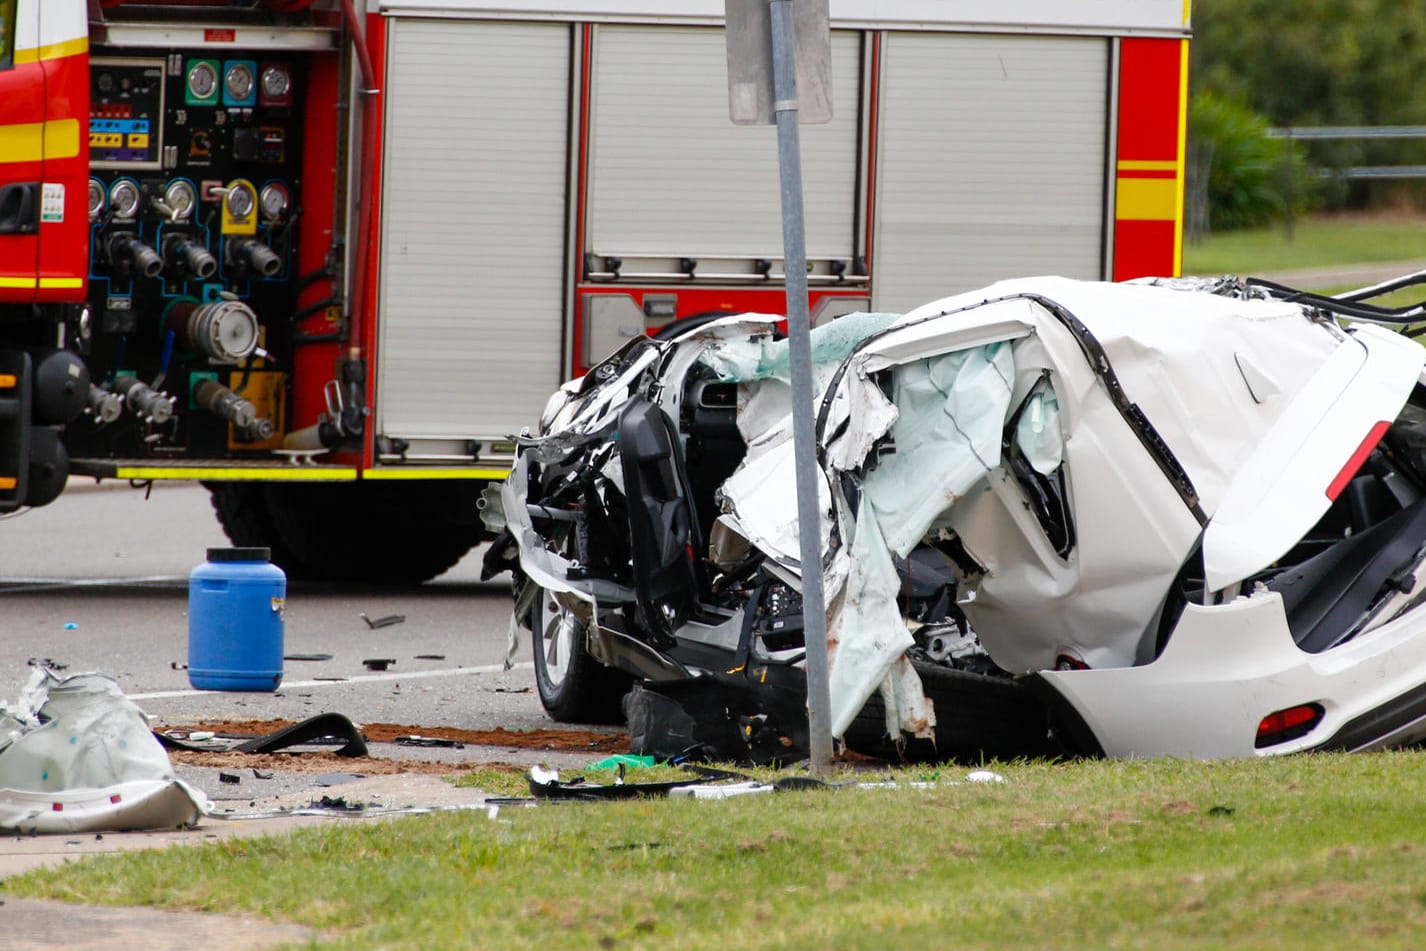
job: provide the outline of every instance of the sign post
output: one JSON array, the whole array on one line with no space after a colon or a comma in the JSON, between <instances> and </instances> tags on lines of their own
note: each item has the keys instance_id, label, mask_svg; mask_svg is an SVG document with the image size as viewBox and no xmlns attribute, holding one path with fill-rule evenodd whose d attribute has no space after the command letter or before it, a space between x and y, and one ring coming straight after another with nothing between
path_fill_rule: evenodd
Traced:
<instances>
[{"instance_id":1,"label":"sign post","mask_svg":"<svg viewBox=\"0 0 1426 951\"><path fill-rule=\"evenodd\" d=\"M814 774L826 773L831 760L830 704L822 550L817 467L799 128L799 95L809 104L801 120L826 122L831 118L829 0L726 0L730 114L735 123L775 123L777 129L793 414L793 432L803 605L811 767Z\"/></svg>"}]
</instances>

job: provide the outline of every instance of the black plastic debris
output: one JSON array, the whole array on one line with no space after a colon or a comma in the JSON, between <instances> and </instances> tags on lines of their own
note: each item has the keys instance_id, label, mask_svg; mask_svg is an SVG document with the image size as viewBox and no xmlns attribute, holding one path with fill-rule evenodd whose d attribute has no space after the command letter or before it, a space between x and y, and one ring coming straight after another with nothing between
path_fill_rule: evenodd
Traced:
<instances>
[{"instance_id":1,"label":"black plastic debris","mask_svg":"<svg viewBox=\"0 0 1426 951\"><path fill-rule=\"evenodd\" d=\"M396 745L416 747L464 749L464 744L458 741L441 738L425 737L417 735L396 736L393 741Z\"/></svg>"},{"instance_id":2,"label":"black plastic debris","mask_svg":"<svg viewBox=\"0 0 1426 951\"><path fill-rule=\"evenodd\" d=\"M54 671L60 671L67 670L69 666L67 663L60 662L48 657L44 658L40 658L30 657L27 662L28 666L35 667L42 667Z\"/></svg>"},{"instance_id":3,"label":"black plastic debris","mask_svg":"<svg viewBox=\"0 0 1426 951\"><path fill-rule=\"evenodd\" d=\"M241 777L236 774L223 772L219 772L218 777L220 783L234 785L241 783Z\"/></svg>"},{"instance_id":4,"label":"black plastic debris","mask_svg":"<svg viewBox=\"0 0 1426 951\"><path fill-rule=\"evenodd\" d=\"M286 661L303 661L314 662L327 661L333 659L333 655L329 653L296 653L292 654L285 654L283 659Z\"/></svg>"},{"instance_id":5,"label":"black plastic debris","mask_svg":"<svg viewBox=\"0 0 1426 951\"><path fill-rule=\"evenodd\" d=\"M737 773L689 764L681 765L698 775L691 777L684 777L677 780L639 783L623 783L624 772L621 765L618 782L611 784L592 783L581 775L569 781L560 781L557 771L549 771L537 766L531 769L527 775L528 786L534 798L544 800L586 800L593 801L667 797L673 789L734 779L746 782L749 778Z\"/></svg>"},{"instance_id":6,"label":"black plastic debris","mask_svg":"<svg viewBox=\"0 0 1426 951\"><path fill-rule=\"evenodd\" d=\"M659 760L694 760L762 765L785 765L807 757L807 724L805 710L805 687L801 693L769 678L767 682L748 680L744 674L716 676L694 680L636 684L623 698L623 709L630 734L630 753L653 756ZM766 668L770 675L779 669Z\"/></svg>"},{"instance_id":7,"label":"black plastic debris","mask_svg":"<svg viewBox=\"0 0 1426 951\"><path fill-rule=\"evenodd\" d=\"M363 812L367 808L365 803L348 801L345 797L331 797L324 795L320 799L311 801L310 808L324 809L343 812Z\"/></svg>"},{"instance_id":8,"label":"black plastic debris","mask_svg":"<svg viewBox=\"0 0 1426 951\"><path fill-rule=\"evenodd\" d=\"M367 658L362 662L368 670L377 671L383 671L388 669L392 665L396 663L395 658Z\"/></svg>"},{"instance_id":9,"label":"black plastic debris","mask_svg":"<svg viewBox=\"0 0 1426 951\"><path fill-rule=\"evenodd\" d=\"M370 629L377 629L403 623L406 619L404 615L397 614L384 616L374 619L369 617L364 613L360 613L359 617L364 620Z\"/></svg>"},{"instance_id":10,"label":"black plastic debris","mask_svg":"<svg viewBox=\"0 0 1426 951\"><path fill-rule=\"evenodd\" d=\"M303 744L341 744L334 754L346 757L366 756L368 752L365 740L352 722L342 714L324 713L264 736L249 739L232 746L226 746L209 741L197 742L191 734L177 730L162 733L155 731L154 735L165 748L201 752L222 751L252 753L273 753Z\"/></svg>"},{"instance_id":11,"label":"black plastic debris","mask_svg":"<svg viewBox=\"0 0 1426 951\"><path fill-rule=\"evenodd\" d=\"M173 670L187 670L189 666L185 663L181 663L176 661L170 661L170 668Z\"/></svg>"},{"instance_id":12,"label":"black plastic debris","mask_svg":"<svg viewBox=\"0 0 1426 951\"><path fill-rule=\"evenodd\" d=\"M234 752L263 753L275 752L297 745L325 741L345 742L335 753L339 756L348 757L366 756L368 751L365 741L353 723L343 715L335 713L324 713L268 735L245 742L233 747Z\"/></svg>"},{"instance_id":13,"label":"black plastic debris","mask_svg":"<svg viewBox=\"0 0 1426 951\"><path fill-rule=\"evenodd\" d=\"M428 660L446 660L446 655L442 654L426 653L415 655L415 659Z\"/></svg>"}]
</instances>

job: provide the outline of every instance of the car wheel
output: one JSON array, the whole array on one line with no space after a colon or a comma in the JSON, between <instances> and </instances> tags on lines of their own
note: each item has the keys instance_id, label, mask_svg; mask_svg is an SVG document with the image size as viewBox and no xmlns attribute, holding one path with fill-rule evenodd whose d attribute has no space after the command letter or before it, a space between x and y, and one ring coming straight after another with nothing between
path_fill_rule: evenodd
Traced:
<instances>
[{"instance_id":1,"label":"car wheel","mask_svg":"<svg viewBox=\"0 0 1426 951\"><path fill-rule=\"evenodd\" d=\"M608 724L623 722L621 700L633 681L627 674L606 667L589 655L586 646L587 626L575 614L561 604L551 592L541 588L532 607L531 627L536 685L542 705L555 721L571 723Z\"/></svg>"}]
</instances>

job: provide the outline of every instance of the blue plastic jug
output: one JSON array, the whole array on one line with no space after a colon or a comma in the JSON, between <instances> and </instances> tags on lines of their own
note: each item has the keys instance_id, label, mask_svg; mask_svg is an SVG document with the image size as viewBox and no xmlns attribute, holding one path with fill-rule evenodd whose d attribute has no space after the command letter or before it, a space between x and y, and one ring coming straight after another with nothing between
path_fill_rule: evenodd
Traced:
<instances>
[{"instance_id":1,"label":"blue plastic jug","mask_svg":"<svg viewBox=\"0 0 1426 951\"><path fill-rule=\"evenodd\" d=\"M189 582L189 625L188 678L195 689L234 691L274 691L281 683L283 668L286 579L284 572L270 561L269 548L208 548L206 562L191 571Z\"/></svg>"}]
</instances>

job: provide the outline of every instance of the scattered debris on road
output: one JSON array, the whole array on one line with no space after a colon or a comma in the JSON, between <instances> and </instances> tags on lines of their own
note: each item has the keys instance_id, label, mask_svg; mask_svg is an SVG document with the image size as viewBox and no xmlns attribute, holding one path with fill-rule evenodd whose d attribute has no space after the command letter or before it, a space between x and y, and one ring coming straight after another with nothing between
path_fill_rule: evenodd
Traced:
<instances>
[{"instance_id":1,"label":"scattered debris on road","mask_svg":"<svg viewBox=\"0 0 1426 951\"><path fill-rule=\"evenodd\" d=\"M404 623L407 618L403 615L396 614L384 616L372 619L366 613L360 613L359 617L367 624L369 629L376 629Z\"/></svg>"}]
</instances>

